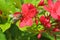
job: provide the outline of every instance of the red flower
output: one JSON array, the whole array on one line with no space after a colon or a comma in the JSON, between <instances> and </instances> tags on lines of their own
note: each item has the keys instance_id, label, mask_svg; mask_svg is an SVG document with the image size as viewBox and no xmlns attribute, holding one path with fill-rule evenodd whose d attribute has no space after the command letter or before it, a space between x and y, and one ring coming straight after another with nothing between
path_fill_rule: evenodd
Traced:
<instances>
[{"instance_id":1,"label":"red flower","mask_svg":"<svg viewBox=\"0 0 60 40\"><path fill-rule=\"evenodd\" d=\"M39 6L43 6L44 4L44 0L41 0L38 5Z\"/></svg>"},{"instance_id":2,"label":"red flower","mask_svg":"<svg viewBox=\"0 0 60 40\"><path fill-rule=\"evenodd\" d=\"M51 27L50 20L45 17L46 16L41 16L40 19L40 21L45 27L50 28Z\"/></svg>"},{"instance_id":3,"label":"red flower","mask_svg":"<svg viewBox=\"0 0 60 40\"><path fill-rule=\"evenodd\" d=\"M44 9L50 12L51 16L55 19L60 20L60 1L55 1L57 2L53 3L52 0L48 0L48 7L46 6L44 6Z\"/></svg>"},{"instance_id":4,"label":"red flower","mask_svg":"<svg viewBox=\"0 0 60 40\"><path fill-rule=\"evenodd\" d=\"M23 4L22 7L22 19L20 25L20 27L28 26L32 26L33 22L32 18L35 16L36 16L37 11L35 7L31 4Z\"/></svg>"}]
</instances>

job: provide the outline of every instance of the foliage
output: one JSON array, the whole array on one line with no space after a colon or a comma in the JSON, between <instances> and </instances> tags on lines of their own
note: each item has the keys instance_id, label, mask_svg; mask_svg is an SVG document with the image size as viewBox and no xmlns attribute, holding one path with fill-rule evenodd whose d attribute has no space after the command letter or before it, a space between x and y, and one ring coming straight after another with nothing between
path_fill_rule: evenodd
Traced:
<instances>
[{"instance_id":1,"label":"foliage","mask_svg":"<svg viewBox=\"0 0 60 40\"><path fill-rule=\"evenodd\" d=\"M58 24L60 26L59 24L59 21L58 22L56 22L57 20L56 20L50 14L48 11L44 10L43 6L38 6L39 2L42 0L0 0L0 40L55 40L55 36L56 36L56 40L60 40L60 32L53 32L52 29L55 28L56 24ZM35 23L35 17L32 19L34 23L33 24L31 27L30 26L25 26L22 29L19 24L21 23L21 20L19 20L16 23L14 23L16 19L14 19L15 17L14 17L14 14L15 12L22 12L22 6L23 4L29 4L30 3L30 4L33 4L35 8L36 7L36 9L39 11L38 14L36 14L37 15L36 18L38 20L38 25L36 25L36 23ZM46 28L44 27L45 25L43 25L44 23L39 22L40 20L39 19L43 14L45 17L50 16L50 22L52 26L50 29L49 28ZM42 34L41 38L39 39L37 38L37 35L40 33ZM47 0L44 0L44 3L47 5L48 4L48 1ZM54 2L57 0L54 0ZM41 33L40 31L42 31ZM2 11L2 14L1 14ZM45 31L45 30L47 30ZM18 15L17 15L18 16ZM44 31L43 31L44 30ZM57 35L57 36L56 35Z\"/></svg>"}]
</instances>

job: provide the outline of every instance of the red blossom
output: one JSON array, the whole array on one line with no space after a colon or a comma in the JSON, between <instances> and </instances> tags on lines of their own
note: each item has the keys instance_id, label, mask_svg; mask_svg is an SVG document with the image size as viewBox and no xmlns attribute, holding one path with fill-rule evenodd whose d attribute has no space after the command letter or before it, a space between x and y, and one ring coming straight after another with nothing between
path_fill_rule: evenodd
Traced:
<instances>
[{"instance_id":1,"label":"red blossom","mask_svg":"<svg viewBox=\"0 0 60 40\"><path fill-rule=\"evenodd\" d=\"M40 22L47 28L50 28L51 27L50 20L51 19L47 19L45 16L41 16L40 18Z\"/></svg>"},{"instance_id":2,"label":"red blossom","mask_svg":"<svg viewBox=\"0 0 60 40\"><path fill-rule=\"evenodd\" d=\"M32 26L33 22L32 18L35 16L36 16L37 12L36 8L31 4L23 4L22 7L22 19L19 25L20 25L21 28L25 26Z\"/></svg>"},{"instance_id":3,"label":"red blossom","mask_svg":"<svg viewBox=\"0 0 60 40\"><path fill-rule=\"evenodd\" d=\"M55 19L60 20L60 1L57 0L54 4L52 1L53 0L48 0L48 6L46 6L45 4L44 9L50 12L51 16Z\"/></svg>"},{"instance_id":4,"label":"red blossom","mask_svg":"<svg viewBox=\"0 0 60 40\"><path fill-rule=\"evenodd\" d=\"M44 0L41 0L38 5L39 6L43 6L44 4Z\"/></svg>"}]
</instances>

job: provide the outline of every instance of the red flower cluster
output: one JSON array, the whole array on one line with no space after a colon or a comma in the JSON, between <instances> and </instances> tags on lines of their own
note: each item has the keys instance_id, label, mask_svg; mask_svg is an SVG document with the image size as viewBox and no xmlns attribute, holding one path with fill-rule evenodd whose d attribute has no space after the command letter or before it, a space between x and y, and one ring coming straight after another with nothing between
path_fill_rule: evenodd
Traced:
<instances>
[{"instance_id":1,"label":"red flower cluster","mask_svg":"<svg viewBox=\"0 0 60 40\"><path fill-rule=\"evenodd\" d=\"M48 7L46 6L44 6L44 9L50 12L51 16L55 19L60 20L60 1L58 0L54 3L53 4L52 0L48 0Z\"/></svg>"},{"instance_id":2,"label":"red flower cluster","mask_svg":"<svg viewBox=\"0 0 60 40\"><path fill-rule=\"evenodd\" d=\"M51 20L45 17L46 16L42 16L40 17L40 21L46 28L50 28L51 26L50 21Z\"/></svg>"}]
</instances>

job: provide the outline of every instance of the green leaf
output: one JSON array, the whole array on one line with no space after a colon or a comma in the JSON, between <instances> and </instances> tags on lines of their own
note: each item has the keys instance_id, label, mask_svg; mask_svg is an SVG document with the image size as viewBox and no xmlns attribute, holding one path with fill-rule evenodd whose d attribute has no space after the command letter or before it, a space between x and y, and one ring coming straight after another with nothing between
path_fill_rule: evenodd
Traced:
<instances>
[{"instance_id":1,"label":"green leaf","mask_svg":"<svg viewBox=\"0 0 60 40\"><path fill-rule=\"evenodd\" d=\"M8 8L7 10L8 6L5 1L6 0L0 0L0 9L6 13L8 12ZM3 3L2 4L2 2L3 2Z\"/></svg>"},{"instance_id":2,"label":"green leaf","mask_svg":"<svg viewBox=\"0 0 60 40\"><path fill-rule=\"evenodd\" d=\"M40 1L41 0L33 0L31 3L35 5L37 7Z\"/></svg>"},{"instance_id":3,"label":"green leaf","mask_svg":"<svg viewBox=\"0 0 60 40\"><path fill-rule=\"evenodd\" d=\"M60 36L59 37L58 35L57 40L60 40Z\"/></svg>"},{"instance_id":4,"label":"green leaf","mask_svg":"<svg viewBox=\"0 0 60 40\"><path fill-rule=\"evenodd\" d=\"M0 27L4 33L8 28L9 30L11 23L4 23L6 24L1 24Z\"/></svg>"},{"instance_id":5,"label":"green leaf","mask_svg":"<svg viewBox=\"0 0 60 40\"><path fill-rule=\"evenodd\" d=\"M0 40L6 40L5 36L0 30Z\"/></svg>"},{"instance_id":6,"label":"green leaf","mask_svg":"<svg viewBox=\"0 0 60 40\"><path fill-rule=\"evenodd\" d=\"M33 1L31 0L24 0L24 3L31 3Z\"/></svg>"},{"instance_id":7,"label":"green leaf","mask_svg":"<svg viewBox=\"0 0 60 40\"><path fill-rule=\"evenodd\" d=\"M21 9L22 1L23 0L17 0L19 1L15 0L14 1L16 5L16 8L17 6L20 10Z\"/></svg>"},{"instance_id":8,"label":"green leaf","mask_svg":"<svg viewBox=\"0 0 60 40\"><path fill-rule=\"evenodd\" d=\"M44 27L42 25L38 25L38 30L44 30Z\"/></svg>"},{"instance_id":9,"label":"green leaf","mask_svg":"<svg viewBox=\"0 0 60 40\"><path fill-rule=\"evenodd\" d=\"M16 8L12 3L8 1L7 3L5 0L0 0L0 10L2 10L5 16L6 15L12 13L10 12L14 13L16 11L15 7ZM3 2L3 3L2 4L2 2Z\"/></svg>"},{"instance_id":10,"label":"green leaf","mask_svg":"<svg viewBox=\"0 0 60 40\"><path fill-rule=\"evenodd\" d=\"M36 7L40 1L41 0L24 0L24 3L30 3L35 5Z\"/></svg>"},{"instance_id":11,"label":"green leaf","mask_svg":"<svg viewBox=\"0 0 60 40\"><path fill-rule=\"evenodd\" d=\"M56 35L56 39L59 40L60 40L60 32L55 32L54 34Z\"/></svg>"},{"instance_id":12,"label":"green leaf","mask_svg":"<svg viewBox=\"0 0 60 40\"><path fill-rule=\"evenodd\" d=\"M44 34L43 32L43 36L51 40L54 40L54 37L49 34L45 32Z\"/></svg>"}]
</instances>

